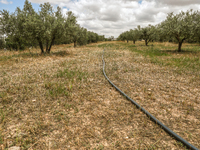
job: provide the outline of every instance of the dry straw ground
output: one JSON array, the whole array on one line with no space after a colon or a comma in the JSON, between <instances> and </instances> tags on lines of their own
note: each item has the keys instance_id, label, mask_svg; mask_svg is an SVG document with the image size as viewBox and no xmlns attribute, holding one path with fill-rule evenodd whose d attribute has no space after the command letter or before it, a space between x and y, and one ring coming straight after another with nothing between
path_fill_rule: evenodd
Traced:
<instances>
[{"instance_id":1,"label":"dry straw ground","mask_svg":"<svg viewBox=\"0 0 200 150\"><path fill-rule=\"evenodd\" d=\"M104 46L106 47L105 56L106 68L106 72L108 76L113 82L133 99L160 120L171 129L197 147L200 148L200 70L200 51L198 45L183 44L184 53L175 53L176 44L166 43L155 43L151 46L145 47L143 42L137 42L135 46L131 43L117 42L105 42L101 43L91 44L83 47L73 48L69 45L54 46L51 54L47 55L40 55L38 49L27 50L22 52L1 51L0 56L0 149L6 149L13 146L18 146L22 149L100 149L186 149L182 144L176 141L166 133L157 125L151 121L139 110L122 96L107 82L102 73L102 62L101 57Z\"/></svg>"}]
</instances>

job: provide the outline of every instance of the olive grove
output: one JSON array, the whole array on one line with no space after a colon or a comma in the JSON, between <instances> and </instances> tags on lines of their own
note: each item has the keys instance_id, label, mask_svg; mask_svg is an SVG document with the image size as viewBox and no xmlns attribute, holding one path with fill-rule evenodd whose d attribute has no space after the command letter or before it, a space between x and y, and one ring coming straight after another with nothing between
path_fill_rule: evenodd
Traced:
<instances>
[{"instance_id":1,"label":"olive grove","mask_svg":"<svg viewBox=\"0 0 200 150\"><path fill-rule=\"evenodd\" d=\"M10 13L6 10L0 11L0 27L1 25L0 32L6 36L6 47L9 49L22 50L28 46L39 46L41 50L41 53L50 53L53 44L59 44L74 43L75 48L77 44L82 45L92 42L97 42L99 35L93 32L88 31L77 23L75 15L70 11L63 15L60 7L57 7L56 12L53 8L49 3L45 3L40 5L40 10L37 12L34 10L30 2L26 0L24 6L22 10L17 6L15 13Z\"/></svg>"},{"instance_id":2,"label":"olive grove","mask_svg":"<svg viewBox=\"0 0 200 150\"><path fill-rule=\"evenodd\" d=\"M173 41L178 43L178 52L181 52L182 43L185 41L200 42L200 13L197 11L189 10L185 12L181 11L181 12L177 14L172 13L174 12L168 14L165 20L159 24L154 26L150 25L146 27L142 27L138 26L138 28L134 29L130 29L130 31L126 31L120 34L118 38L118 40L123 40L121 41L128 40L132 40L134 44L136 42L135 41L140 39L145 41L145 45L147 46L149 42L154 41L161 41L159 42L166 41Z\"/></svg>"}]
</instances>

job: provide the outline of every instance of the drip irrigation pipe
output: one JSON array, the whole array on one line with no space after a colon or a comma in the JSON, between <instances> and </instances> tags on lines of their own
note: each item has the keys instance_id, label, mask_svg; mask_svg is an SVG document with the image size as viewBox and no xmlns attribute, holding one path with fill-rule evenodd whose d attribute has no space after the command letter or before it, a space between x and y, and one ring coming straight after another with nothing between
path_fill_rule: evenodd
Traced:
<instances>
[{"instance_id":1,"label":"drip irrigation pipe","mask_svg":"<svg viewBox=\"0 0 200 150\"><path fill-rule=\"evenodd\" d=\"M102 56L103 68L103 73L105 77L112 86L117 90L124 96L134 104L138 108L143 112L153 121L157 124L161 126L161 128L163 128L168 134L172 136L177 140L181 142L186 146L187 146L187 148L194 150L198 150L197 148L185 140L170 129L157 119L142 107L128 96L123 92L116 86L110 81L105 72L105 64L104 57L103 57L105 49L104 48Z\"/></svg>"}]
</instances>

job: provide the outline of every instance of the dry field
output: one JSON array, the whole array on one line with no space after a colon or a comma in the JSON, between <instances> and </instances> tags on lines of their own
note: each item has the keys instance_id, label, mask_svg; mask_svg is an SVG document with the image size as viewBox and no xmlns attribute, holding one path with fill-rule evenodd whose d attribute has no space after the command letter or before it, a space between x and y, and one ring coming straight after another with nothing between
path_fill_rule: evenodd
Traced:
<instances>
[{"instance_id":1,"label":"dry field","mask_svg":"<svg viewBox=\"0 0 200 150\"><path fill-rule=\"evenodd\" d=\"M14 146L29 150L40 149L44 150L63 149L90 149L94 150L121 149L182 149L186 149L181 143L176 141L121 95L112 87L104 77L102 71L102 62L101 58L104 47L106 47L104 57L106 64L106 73L111 80L115 84L134 100L179 135L198 148L200 147L200 49L198 45L183 44L183 53L177 53L174 51L178 44L164 43L153 43L153 45L146 47L143 42L137 42L134 46L132 43L118 42L105 42L87 45L83 47L73 48L72 45L53 46L51 54L45 55L40 55L39 49L28 50L21 52L0 51L0 149L7 149Z\"/></svg>"}]
</instances>

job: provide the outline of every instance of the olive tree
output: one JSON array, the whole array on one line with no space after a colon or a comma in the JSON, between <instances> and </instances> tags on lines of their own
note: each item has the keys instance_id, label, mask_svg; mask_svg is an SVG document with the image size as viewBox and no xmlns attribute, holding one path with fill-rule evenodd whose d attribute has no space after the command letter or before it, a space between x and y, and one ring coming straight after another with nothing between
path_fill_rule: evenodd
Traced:
<instances>
[{"instance_id":1,"label":"olive tree","mask_svg":"<svg viewBox=\"0 0 200 150\"><path fill-rule=\"evenodd\" d=\"M74 44L74 49L77 45L77 42L81 33L81 29L80 25L76 24L72 27L71 26L69 32L68 30L69 33L67 34L69 34L71 39Z\"/></svg>"},{"instance_id":2,"label":"olive tree","mask_svg":"<svg viewBox=\"0 0 200 150\"><path fill-rule=\"evenodd\" d=\"M87 30L81 27L77 23L76 18L71 11L67 12L66 17L62 15L61 8L58 6L56 12L53 8L49 3L45 3L40 5L40 10L37 12L35 12L31 4L28 0L25 0L23 11L19 8L16 9L15 13L9 14L7 10L0 11L0 24L1 28L0 31L7 36L6 43L11 47L17 49L21 49L25 45L29 45L37 42L41 50L41 54L45 52L45 47L47 53L50 53L51 48L55 41L57 44L62 43L68 43L73 42L75 47L77 42L81 44L86 44L86 42L97 42L99 39L99 34L92 32L87 32Z\"/></svg>"},{"instance_id":3,"label":"olive tree","mask_svg":"<svg viewBox=\"0 0 200 150\"><path fill-rule=\"evenodd\" d=\"M74 43L74 47L78 46L77 45L77 44L82 45L86 45L87 43L87 30L79 25L80 24L76 24L72 27L71 27L69 31L68 30L69 37L72 41Z\"/></svg>"},{"instance_id":4,"label":"olive tree","mask_svg":"<svg viewBox=\"0 0 200 150\"><path fill-rule=\"evenodd\" d=\"M1 30L2 26L0 24L0 49L1 49L5 48L5 44L4 35Z\"/></svg>"},{"instance_id":5,"label":"olive tree","mask_svg":"<svg viewBox=\"0 0 200 150\"><path fill-rule=\"evenodd\" d=\"M24 49L24 47L27 41L26 39L24 27L25 17L23 14L23 11L19 8L17 7L16 11L14 13L10 14L9 13L7 10L0 11L0 15L1 15L0 19L0 23L2 27L1 30L2 34L6 34L7 38L6 40L7 42L7 46L9 49L13 49L17 50L20 49Z\"/></svg>"},{"instance_id":6,"label":"olive tree","mask_svg":"<svg viewBox=\"0 0 200 150\"><path fill-rule=\"evenodd\" d=\"M132 39L131 34L129 31L124 31L126 32L121 33L118 38L118 40L122 40L122 41L126 40L128 44L129 40L132 40L131 37Z\"/></svg>"},{"instance_id":7,"label":"olive tree","mask_svg":"<svg viewBox=\"0 0 200 150\"><path fill-rule=\"evenodd\" d=\"M193 29L194 36L192 35L191 39L193 39L195 41L200 43L200 12L196 11L196 12L193 17L192 29Z\"/></svg>"},{"instance_id":8,"label":"olive tree","mask_svg":"<svg viewBox=\"0 0 200 150\"><path fill-rule=\"evenodd\" d=\"M61 8L57 6L57 10L58 11L54 12L52 7L49 3L45 3L40 5L41 9L38 13L34 13L27 16L26 21L25 27L27 32L28 32L31 37L37 40L41 50L41 53L44 53L44 48L43 46L45 45L47 54L48 53L50 53L51 48L56 38L60 38L63 34L64 30L64 18L61 12Z\"/></svg>"},{"instance_id":9,"label":"olive tree","mask_svg":"<svg viewBox=\"0 0 200 150\"><path fill-rule=\"evenodd\" d=\"M129 33L130 35L130 39L133 40L134 45L135 43L140 37L141 36L139 30L137 29L132 30L134 29L130 29Z\"/></svg>"},{"instance_id":10,"label":"olive tree","mask_svg":"<svg viewBox=\"0 0 200 150\"><path fill-rule=\"evenodd\" d=\"M87 41L88 45L90 43L96 43L99 39L99 38L98 34L91 31L88 31L87 34Z\"/></svg>"},{"instance_id":11,"label":"olive tree","mask_svg":"<svg viewBox=\"0 0 200 150\"><path fill-rule=\"evenodd\" d=\"M51 48L56 38L60 38L63 34L65 31L64 27L65 19L62 14L61 12L61 8L57 6L57 10L58 11L54 12L53 8L49 3L45 3L40 5L41 10L39 12L35 12L31 4L28 0L26 0L24 6L23 11L19 8L16 9L15 13L9 14L9 12L5 10L1 11L0 10L0 14L2 17L0 19L0 25L2 25L3 26L2 31L8 37L6 40L7 45L8 45L15 48L16 49L22 49L25 45L29 45L34 42L37 41L40 47L41 51L41 53L44 53L44 48L43 46L45 45L47 54L48 53L50 53Z\"/></svg>"},{"instance_id":12,"label":"olive tree","mask_svg":"<svg viewBox=\"0 0 200 150\"><path fill-rule=\"evenodd\" d=\"M168 36L173 37L177 40L178 44L178 52L181 52L182 43L187 39L188 39L194 36L195 34L193 26L194 24L194 20L197 13L198 12L192 12L194 11L190 10L186 12L181 11L179 14L169 13L166 19L166 20L161 23L161 30L164 34Z\"/></svg>"},{"instance_id":13,"label":"olive tree","mask_svg":"<svg viewBox=\"0 0 200 150\"><path fill-rule=\"evenodd\" d=\"M105 36L103 35L99 35L99 41L105 41Z\"/></svg>"},{"instance_id":14,"label":"olive tree","mask_svg":"<svg viewBox=\"0 0 200 150\"><path fill-rule=\"evenodd\" d=\"M125 38L128 44L129 40L133 40L131 38L131 33L129 31L125 31L127 32L124 32L124 33Z\"/></svg>"},{"instance_id":15,"label":"olive tree","mask_svg":"<svg viewBox=\"0 0 200 150\"><path fill-rule=\"evenodd\" d=\"M125 41L126 40L125 33L124 31L123 33L122 33L118 36L117 40Z\"/></svg>"},{"instance_id":16,"label":"olive tree","mask_svg":"<svg viewBox=\"0 0 200 150\"><path fill-rule=\"evenodd\" d=\"M74 14L70 11L68 12L67 13L68 16L65 22L65 28L66 32L65 33L67 38L71 38L69 39L74 43L74 47L76 47L76 44L78 39L80 27L81 26L77 24L76 18Z\"/></svg>"},{"instance_id":17,"label":"olive tree","mask_svg":"<svg viewBox=\"0 0 200 150\"><path fill-rule=\"evenodd\" d=\"M87 29L86 29L82 27L81 27L79 31L80 33L79 32L79 37L77 41L78 44L81 45L86 45L87 43Z\"/></svg>"},{"instance_id":18,"label":"olive tree","mask_svg":"<svg viewBox=\"0 0 200 150\"><path fill-rule=\"evenodd\" d=\"M145 44L147 47L149 42L154 40L156 31L154 26L150 25L146 26L148 27L140 28L138 28L139 34L140 34L140 38L144 40L145 42Z\"/></svg>"},{"instance_id":19,"label":"olive tree","mask_svg":"<svg viewBox=\"0 0 200 150\"><path fill-rule=\"evenodd\" d=\"M77 44L82 45L86 45L87 43L87 29L86 29L82 27L78 24L77 23L76 18L72 12L68 12L68 17L66 23L66 36L74 43L74 47L78 46L77 45Z\"/></svg>"}]
</instances>

